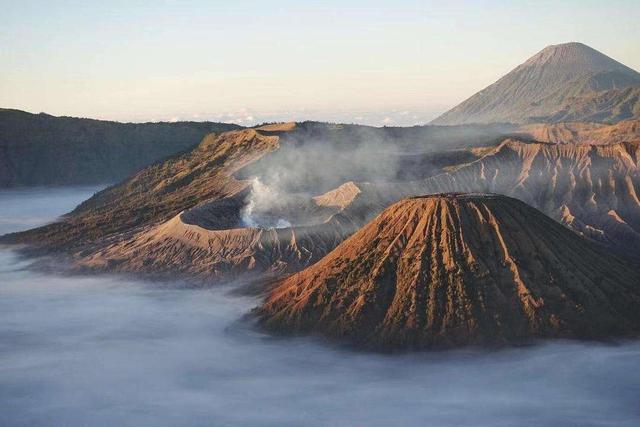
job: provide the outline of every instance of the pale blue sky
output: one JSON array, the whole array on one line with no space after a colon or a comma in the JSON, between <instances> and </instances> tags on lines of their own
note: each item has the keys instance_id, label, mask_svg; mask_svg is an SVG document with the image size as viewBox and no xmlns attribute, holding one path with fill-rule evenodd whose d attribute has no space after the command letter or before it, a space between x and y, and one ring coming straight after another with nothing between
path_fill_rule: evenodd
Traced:
<instances>
[{"instance_id":1,"label":"pale blue sky","mask_svg":"<svg viewBox=\"0 0 640 427\"><path fill-rule=\"evenodd\" d=\"M578 40L640 71L640 0L578 1L263 1L23 1L19 2L0 0L0 106L38 112L131 121L162 120L227 120L249 122L306 118L377 124L409 124L425 122L498 78L547 45Z\"/></svg>"}]
</instances>

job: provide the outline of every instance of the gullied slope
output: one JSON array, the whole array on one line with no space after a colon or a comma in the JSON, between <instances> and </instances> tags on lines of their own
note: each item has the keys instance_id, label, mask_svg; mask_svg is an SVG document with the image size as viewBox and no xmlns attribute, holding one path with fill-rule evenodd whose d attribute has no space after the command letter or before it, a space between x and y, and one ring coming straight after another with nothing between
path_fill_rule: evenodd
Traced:
<instances>
[{"instance_id":1,"label":"gullied slope","mask_svg":"<svg viewBox=\"0 0 640 427\"><path fill-rule=\"evenodd\" d=\"M134 185L137 179L114 189L115 193L100 194L63 222L17 236L28 241L36 238L65 251L76 246L80 265L97 269L145 272L177 272L220 280L233 279L246 266L249 273L274 275L296 271L318 260L345 238L390 204L404 197L413 195L456 191L500 193L521 199L582 235L633 257L640 248L640 205L637 194L640 187L638 143L616 143L605 145L536 143L509 139L494 148L484 150L479 160L452 168L450 172L422 180L397 183L349 182L320 196L303 200L285 198L282 210L271 212L273 219L286 218L294 225L283 229L251 228L242 223L241 213L251 193L248 181L237 180L230 175L232 161L215 173L215 168L200 168L199 177L182 181L174 172L172 161L161 167L160 179L147 180L156 175L149 170L140 185ZM251 130L216 139L248 147L262 147L249 157L241 156L239 160L249 160L271 149L264 136L250 137ZM207 157L200 151L190 159L197 165ZM167 184L172 191L159 191ZM608 127L594 126L595 132Z\"/></svg>"},{"instance_id":2,"label":"gullied slope","mask_svg":"<svg viewBox=\"0 0 640 427\"><path fill-rule=\"evenodd\" d=\"M45 114L33 114L17 110L0 109L0 187L30 186L75 185L118 182L141 168L161 159L192 148L208 133L228 131L241 128L237 125L208 122L147 123L124 123L69 117L56 117Z\"/></svg>"},{"instance_id":3,"label":"gullied slope","mask_svg":"<svg viewBox=\"0 0 640 427\"><path fill-rule=\"evenodd\" d=\"M567 43L547 47L494 83L434 120L431 124L450 125L476 123L519 123L568 120L579 121L595 120L600 121L614 121L634 117L628 113L629 108L637 109L637 103L633 101L633 95L624 91L627 87L640 87L640 74L603 54L581 43ZM617 92L604 93L613 90Z\"/></svg>"},{"instance_id":4,"label":"gullied slope","mask_svg":"<svg viewBox=\"0 0 640 427\"><path fill-rule=\"evenodd\" d=\"M262 283L300 270L316 262L366 223L373 213L386 208L387 198L375 200L368 196L365 203L354 202L356 186L352 183L347 183L336 190L315 198L300 199L294 198L291 205L284 202L280 210L275 204L271 206L275 218L283 216L294 222L278 229L271 225L261 225L247 226L238 216L246 204L246 192L200 205L179 214L165 222L122 235L104 239L91 248L82 251L75 264L78 268L102 271L120 271L172 276L177 274L214 284L243 280L256 280Z\"/></svg>"},{"instance_id":5,"label":"gullied slope","mask_svg":"<svg viewBox=\"0 0 640 427\"><path fill-rule=\"evenodd\" d=\"M285 333L317 333L347 340L361 346L385 349L410 349L482 344L518 343L529 338L542 337L598 338L639 333L640 329L640 271L518 200L494 195L445 194L406 199L391 206L316 264L282 281L256 312L265 327Z\"/></svg>"},{"instance_id":6,"label":"gullied slope","mask_svg":"<svg viewBox=\"0 0 640 427\"><path fill-rule=\"evenodd\" d=\"M406 196L453 191L495 192L519 198L588 237L631 255L640 250L640 209L638 201L638 142L630 142L637 133L637 122L627 121L612 126L577 124L531 126L520 129L525 137L546 138L554 143L528 142L510 138L496 146L473 150L473 155L454 158L462 161L477 160L452 167L448 159L435 168L430 163L416 162L408 176L426 176L430 178L411 181L394 179L389 182L347 182L324 194L329 183L343 176L361 176L346 164L338 166L320 161L313 154L331 147L330 154L353 133L306 124L301 130L295 125L243 130L208 136L191 152L148 167L121 184L100 192L57 223L26 232L3 237L0 241L27 243L33 248L70 254L80 266L108 270L160 273L183 273L222 280L232 279L241 272L273 276L297 271L313 263L390 204ZM264 169L279 179L285 175L293 185L267 190L266 196L256 192L254 174ZM375 173L378 165L366 156L361 161L372 163L367 167ZM251 221L246 220L247 209L255 200ZM412 149L405 154L423 159L423 154ZM292 194L302 180L304 192ZM333 131L343 136L327 142ZM310 131L317 139L307 141L306 136ZM320 179L327 174L333 175L330 180ZM450 172L432 174L437 169Z\"/></svg>"},{"instance_id":7,"label":"gullied slope","mask_svg":"<svg viewBox=\"0 0 640 427\"><path fill-rule=\"evenodd\" d=\"M563 145L522 141L514 139L507 139L480 159L458 167L446 173L420 181L400 184L386 184L356 183L360 191L354 198L353 204L377 206L388 204L406 196L453 191L496 193L518 198L587 237L603 243L614 249L633 255L640 247L640 202L637 195L640 190L640 143L618 143L606 145L572 144Z\"/></svg>"}]
</instances>

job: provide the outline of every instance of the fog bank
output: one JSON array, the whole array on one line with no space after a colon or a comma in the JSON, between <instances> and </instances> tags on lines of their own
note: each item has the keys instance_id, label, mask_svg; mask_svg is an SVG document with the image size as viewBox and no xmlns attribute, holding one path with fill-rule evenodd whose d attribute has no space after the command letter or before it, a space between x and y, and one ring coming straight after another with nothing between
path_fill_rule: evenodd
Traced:
<instances>
[{"instance_id":1,"label":"fog bank","mask_svg":"<svg viewBox=\"0 0 640 427\"><path fill-rule=\"evenodd\" d=\"M637 426L640 422L640 343L634 342L616 346L555 342L533 347L492 352L466 351L390 356L348 352L308 339L275 339L249 328L240 318L258 302L254 298L231 296L228 289L186 290L168 286L117 277L66 277L38 274L8 250L0 249L0 425L119 425L144 426L181 425L294 426L305 425L372 426L405 425L464 426ZM40 196L21 198L19 207L12 206L0 192L0 214L34 212ZM48 203L55 215L71 208L73 196L57 204Z\"/></svg>"}]
</instances>

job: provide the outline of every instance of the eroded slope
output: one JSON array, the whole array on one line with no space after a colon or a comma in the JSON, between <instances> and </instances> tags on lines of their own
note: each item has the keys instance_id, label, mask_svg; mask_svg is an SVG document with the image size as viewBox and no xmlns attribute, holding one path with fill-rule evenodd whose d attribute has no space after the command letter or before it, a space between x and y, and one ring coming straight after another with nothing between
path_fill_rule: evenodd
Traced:
<instances>
[{"instance_id":1,"label":"eroded slope","mask_svg":"<svg viewBox=\"0 0 640 427\"><path fill-rule=\"evenodd\" d=\"M563 145L522 141L514 139L508 139L485 154L481 159L453 168L450 172L423 180L400 184L386 184L356 183L361 192L354 198L354 203L380 205L386 200L387 204L410 195L457 191L498 193L518 198L585 236L603 243L614 249L632 255L640 246L640 203L637 196L640 186L638 143L618 143L606 145L574 144Z\"/></svg>"},{"instance_id":2,"label":"eroded slope","mask_svg":"<svg viewBox=\"0 0 640 427\"><path fill-rule=\"evenodd\" d=\"M518 200L502 196L446 194L406 199L391 206L316 264L282 281L256 312L265 327L281 333L319 333L367 347L387 349L410 349L480 344L518 343L534 337L565 337L598 338L639 333L640 271Z\"/></svg>"}]
</instances>

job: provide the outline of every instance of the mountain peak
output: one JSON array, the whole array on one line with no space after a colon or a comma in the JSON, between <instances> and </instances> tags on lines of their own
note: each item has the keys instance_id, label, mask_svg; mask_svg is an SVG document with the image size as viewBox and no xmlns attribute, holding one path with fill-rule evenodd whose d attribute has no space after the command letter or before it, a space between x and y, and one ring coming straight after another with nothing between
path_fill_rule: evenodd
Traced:
<instances>
[{"instance_id":1,"label":"mountain peak","mask_svg":"<svg viewBox=\"0 0 640 427\"><path fill-rule=\"evenodd\" d=\"M522 65L527 66L565 67L573 69L576 74L580 74L589 72L612 71L618 70L636 72L604 54L580 42L569 42L564 44L549 45L536 54L531 57Z\"/></svg>"},{"instance_id":2,"label":"mountain peak","mask_svg":"<svg viewBox=\"0 0 640 427\"><path fill-rule=\"evenodd\" d=\"M561 43L549 45L542 49L539 53L553 51L586 51L599 53L598 51L583 43L575 41Z\"/></svg>"},{"instance_id":3,"label":"mountain peak","mask_svg":"<svg viewBox=\"0 0 640 427\"><path fill-rule=\"evenodd\" d=\"M445 125L504 122L519 123L553 121L560 111L570 110L576 100L597 96L605 91L625 89L629 87L640 86L640 74L606 55L582 43L575 42L547 46L500 79L434 120L432 124ZM612 116L606 110L599 115L604 118ZM609 101L606 105L617 105Z\"/></svg>"}]
</instances>

